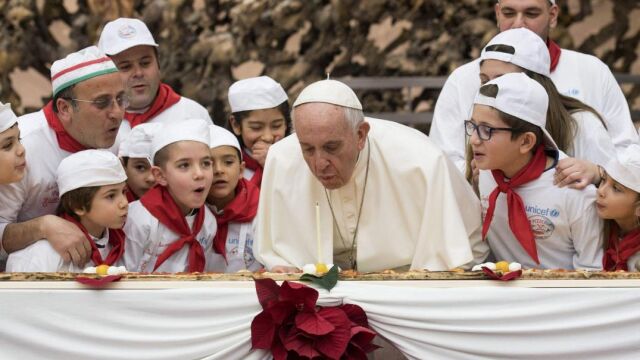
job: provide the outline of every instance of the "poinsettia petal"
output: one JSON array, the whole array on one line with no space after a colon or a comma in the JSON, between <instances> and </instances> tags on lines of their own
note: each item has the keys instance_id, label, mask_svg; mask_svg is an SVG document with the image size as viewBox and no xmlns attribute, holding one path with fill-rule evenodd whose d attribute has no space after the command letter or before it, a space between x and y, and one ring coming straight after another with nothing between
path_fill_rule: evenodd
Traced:
<instances>
[{"instance_id":1,"label":"poinsettia petal","mask_svg":"<svg viewBox=\"0 0 640 360\"><path fill-rule=\"evenodd\" d=\"M279 301L290 301L294 303L299 311L311 312L315 312L316 302L319 296L318 291L305 285L299 283L284 281L280 293Z\"/></svg>"},{"instance_id":2,"label":"poinsettia petal","mask_svg":"<svg viewBox=\"0 0 640 360\"><path fill-rule=\"evenodd\" d=\"M344 304L338 307L342 309L351 321L359 326L368 328L368 319L366 314L360 306L352 304Z\"/></svg>"},{"instance_id":3,"label":"poinsettia petal","mask_svg":"<svg viewBox=\"0 0 640 360\"><path fill-rule=\"evenodd\" d=\"M351 337L351 322L345 313L340 309L336 307L329 308L323 308L317 313L336 328L331 332L326 335L317 338L316 343L316 348L325 356L331 359L339 359L345 351Z\"/></svg>"},{"instance_id":4,"label":"poinsettia petal","mask_svg":"<svg viewBox=\"0 0 640 360\"><path fill-rule=\"evenodd\" d=\"M280 288L274 280L269 278L259 279L254 278L255 286L258 299L263 309L268 308L272 303L278 299L280 292Z\"/></svg>"},{"instance_id":5,"label":"poinsettia petal","mask_svg":"<svg viewBox=\"0 0 640 360\"><path fill-rule=\"evenodd\" d=\"M321 335L325 335L334 330L335 328L332 324L314 312L301 312L296 315L295 320L295 324L298 329L307 333L307 334L320 336Z\"/></svg>"},{"instance_id":6,"label":"poinsettia petal","mask_svg":"<svg viewBox=\"0 0 640 360\"><path fill-rule=\"evenodd\" d=\"M252 348L257 349L270 349L272 345L275 333L276 328L271 316L267 311L263 311L254 318L251 324L251 334Z\"/></svg>"},{"instance_id":7,"label":"poinsettia petal","mask_svg":"<svg viewBox=\"0 0 640 360\"><path fill-rule=\"evenodd\" d=\"M351 327L351 337L350 344L355 344L361 349L368 353L369 352L378 348L378 346L371 343L377 334L372 330L361 326Z\"/></svg>"},{"instance_id":8,"label":"poinsettia petal","mask_svg":"<svg viewBox=\"0 0 640 360\"><path fill-rule=\"evenodd\" d=\"M322 355L314 348L314 338L306 336L304 334L294 327L291 327L287 333L284 337L283 342L284 347L286 350L295 352L298 355L310 358Z\"/></svg>"},{"instance_id":9,"label":"poinsettia petal","mask_svg":"<svg viewBox=\"0 0 640 360\"><path fill-rule=\"evenodd\" d=\"M283 301L272 304L269 309L269 311L273 319L274 323L280 325L285 323L289 321L293 321L293 317L296 313L296 309L294 304L288 301Z\"/></svg>"},{"instance_id":10,"label":"poinsettia petal","mask_svg":"<svg viewBox=\"0 0 640 360\"><path fill-rule=\"evenodd\" d=\"M287 360L287 352L279 338L277 336L271 348L271 352L274 359L275 360Z\"/></svg>"},{"instance_id":11,"label":"poinsettia petal","mask_svg":"<svg viewBox=\"0 0 640 360\"><path fill-rule=\"evenodd\" d=\"M367 356L366 353L355 345L350 343L347 348L345 352L341 358L341 360L367 360Z\"/></svg>"}]
</instances>

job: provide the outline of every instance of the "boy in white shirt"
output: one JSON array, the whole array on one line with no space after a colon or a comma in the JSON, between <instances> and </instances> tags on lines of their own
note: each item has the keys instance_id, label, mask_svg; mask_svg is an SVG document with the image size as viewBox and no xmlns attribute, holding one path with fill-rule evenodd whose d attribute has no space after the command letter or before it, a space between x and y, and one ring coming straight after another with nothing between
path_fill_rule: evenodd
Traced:
<instances>
[{"instance_id":1,"label":"boy in white shirt","mask_svg":"<svg viewBox=\"0 0 640 360\"><path fill-rule=\"evenodd\" d=\"M204 204L212 182L212 164L209 146L209 129L206 120L191 119L178 122L165 124L153 135L152 144L153 174L157 181L156 185L130 206L129 217L125 229L127 240L125 256L125 264L130 271L147 272L199 272L216 270L224 267L224 259L213 250L213 240L217 227L215 217Z\"/></svg>"},{"instance_id":2,"label":"boy in white shirt","mask_svg":"<svg viewBox=\"0 0 640 360\"><path fill-rule=\"evenodd\" d=\"M9 184L19 181L24 177L26 168L25 153L25 149L20 140L20 133L16 116L11 109L10 104L4 104L0 103L0 184Z\"/></svg>"},{"instance_id":3,"label":"boy in white shirt","mask_svg":"<svg viewBox=\"0 0 640 360\"><path fill-rule=\"evenodd\" d=\"M215 125L209 125L211 141L210 145L213 164L213 182L207 198L207 205L216 216L218 228L214 241L214 250L225 257L226 263L225 272L235 272L241 270L258 271L263 267L255 258L253 254L253 246L255 230L255 217L257 212L260 189L252 182L242 177L244 162L242 158L240 145L237 139L230 131Z\"/></svg>"},{"instance_id":4,"label":"boy in white shirt","mask_svg":"<svg viewBox=\"0 0 640 360\"><path fill-rule=\"evenodd\" d=\"M553 169L560 157L565 157L545 129L548 95L541 85L521 72L502 75L482 86L474 101L472 119L465 122L466 132L469 136L474 158L480 171L479 188L484 213L483 232L496 259L519 262L524 268L563 269L572 270L576 268L598 270L602 268L601 222L598 218L595 206L595 189L592 185L582 190L554 187L553 182Z\"/></svg>"},{"instance_id":5,"label":"boy in white shirt","mask_svg":"<svg viewBox=\"0 0 640 360\"><path fill-rule=\"evenodd\" d=\"M70 155L62 160L57 170L57 179L60 195L60 200L57 210L57 215L76 225L85 235L92 248L91 260L83 266L78 266L69 261L65 261L54 249L46 239L38 241L24 249L10 254L7 263L7 272L82 272L85 267L104 265L116 266L122 264L125 236L122 230L127 216L128 203L125 193L126 174L117 157L107 150L85 150Z\"/></svg>"},{"instance_id":6,"label":"boy in white shirt","mask_svg":"<svg viewBox=\"0 0 640 360\"><path fill-rule=\"evenodd\" d=\"M127 197L130 202L137 200L152 187L155 185L155 179L151 171L151 141L154 133L160 126L160 124L152 123L144 123L132 129L130 134L120 144L118 153L127 174Z\"/></svg>"}]
</instances>

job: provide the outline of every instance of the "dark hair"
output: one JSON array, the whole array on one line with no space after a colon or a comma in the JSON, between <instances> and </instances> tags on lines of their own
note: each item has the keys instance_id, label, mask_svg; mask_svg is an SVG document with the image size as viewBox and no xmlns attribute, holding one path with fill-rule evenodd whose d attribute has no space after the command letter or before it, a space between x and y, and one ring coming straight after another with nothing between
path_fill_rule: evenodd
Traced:
<instances>
[{"instance_id":1,"label":"dark hair","mask_svg":"<svg viewBox=\"0 0 640 360\"><path fill-rule=\"evenodd\" d=\"M128 156L123 156L120 158L122 163L123 163L123 167L125 167L126 168L128 164L129 158Z\"/></svg>"},{"instance_id":2,"label":"dark hair","mask_svg":"<svg viewBox=\"0 0 640 360\"><path fill-rule=\"evenodd\" d=\"M173 143L165 146L156 152L153 159L153 165L160 167L164 167L169 158L169 154L170 148Z\"/></svg>"},{"instance_id":3,"label":"dark hair","mask_svg":"<svg viewBox=\"0 0 640 360\"><path fill-rule=\"evenodd\" d=\"M291 133L292 124L290 113L290 107L288 101L285 101L276 107L275 107L283 116L285 120L285 137ZM242 126L242 121L248 117L253 110L246 110L232 113L236 121L241 128ZM236 135L241 147L244 148L245 146L241 135ZM227 129L234 133L233 128L229 120L227 123Z\"/></svg>"},{"instance_id":4,"label":"dark hair","mask_svg":"<svg viewBox=\"0 0 640 360\"><path fill-rule=\"evenodd\" d=\"M91 203L95 195L100 188L100 186L93 186L91 187L84 187L72 190L62 195L56 210L56 214L59 215L65 214L71 216L80 222L79 216L74 212L77 210L91 211Z\"/></svg>"},{"instance_id":5,"label":"dark hair","mask_svg":"<svg viewBox=\"0 0 640 360\"><path fill-rule=\"evenodd\" d=\"M53 111L58 114L57 100L60 98L70 100L73 108L76 109L76 103L70 99L76 98L73 90L74 90L76 84L74 84L60 91L53 97L52 101L53 107Z\"/></svg>"}]
</instances>

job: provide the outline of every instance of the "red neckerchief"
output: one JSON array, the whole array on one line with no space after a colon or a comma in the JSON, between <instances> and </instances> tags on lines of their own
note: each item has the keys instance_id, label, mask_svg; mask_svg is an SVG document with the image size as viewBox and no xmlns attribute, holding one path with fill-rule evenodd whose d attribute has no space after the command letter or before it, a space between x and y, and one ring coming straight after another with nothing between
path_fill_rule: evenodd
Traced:
<instances>
[{"instance_id":1,"label":"red neckerchief","mask_svg":"<svg viewBox=\"0 0 640 360\"><path fill-rule=\"evenodd\" d=\"M128 184L126 186L126 190L125 194L129 203L130 203L139 199L135 193L132 190Z\"/></svg>"},{"instance_id":2,"label":"red neckerchief","mask_svg":"<svg viewBox=\"0 0 640 360\"><path fill-rule=\"evenodd\" d=\"M236 196L224 209L222 215L216 216L217 226L217 231L214 240L214 250L226 259L226 250L225 248L228 231L228 226L230 222L246 223L252 220L255 216L257 212L260 189L251 182L243 178L238 181L236 189Z\"/></svg>"},{"instance_id":3,"label":"red neckerchief","mask_svg":"<svg viewBox=\"0 0 640 360\"><path fill-rule=\"evenodd\" d=\"M243 155L243 160L245 163L246 168L250 169L250 170L254 171L254 176L249 180L260 189L263 171L263 167L254 159L243 149L242 151Z\"/></svg>"},{"instance_id":4,"label":"red neckerchief","mask_svg":"<svg viewBox=\"0 0 640 360\"><path fill-rule=\"evenodd\" d=\"M603 259L603 268L607 271L614 271L621 270L628 271L628 259L635 254L640 251L640 228L631 231L620 240L618 239L619 227L613 222L609 236L608 248L605 252Z\"/></svg>"},{"instance_id":5,"label":"red neckerchief","mask_svg":"<svg viewBox=\"0 0 640 360\"><path fill-rule=\"evenodd\" d=\"M162 82L159 87L158 92L152 104L148 110L143 113L137 113L125 112L125 119L130 123L131 129L138 125L146 122L150 119L156 116L179 101L181 96L174 91L170 86Z\"/></svg>"},{"instance_id":6,"label":"red neckerchief","mask_svg":"<svg viewBox=\"0 0 640 360\"><path fill-rule=\"evenodd\" d=\"M557 43L550 39L547 39L547 44L550 56L551 63L550 64L550 72L553 72L556 68L559 62L560 57L561 53L561 49Z\"/></svg>"},{"instance_id":7,"label":"red neckerchief","mask_svg":"<svg viewBox=\"0 0 640 360\"><path fill-rule=\"evenodd\" d=\"M492 170L492 174L498 186L492 192L489 197L489 204L483 224L482 237L484 239L489 229L493 216L498 195L502 192L507 193L507 199L509 226L511 230L521 245L534 261L539 264L534 234L533 233L525 211L524 204L521 198L513 189L514 188L539 178L544 171L547 157L544 151L544 146L540 145L529 163L524 167L509 181L505 181L504 174L501 170Z\"/></svg>"},{"instance_id":8,"label":"red neckerchief","mask_svg":"<svg viewBox=\"0 0 640 360\"><path fill-rule=\"evenodd\" d=\"M60 217L76 225L84 234L91 246L92 250L91 258L95 266L106 264L110 266L114 264L123 256L125 248L124 243L125 239L125 235L122 229L108 229L109 238L108 241L111 246L111 249L105 261L103 260L99 250L93 239L84 226L70 215L66 214L62 214Z\"/></svg>"},{"instance_id":9,"label":"red neckerchief","mask_svg":"<svg viewBox=\"0 0 640 360\"><path fill-rule=\"evenodd\" d=\"M53 110L53 101L48 102L43 109L45 117L50 128L55 132L58 144L60 148L71 153L75 153L83 150L87 150L88 148L81 144L67 133L57 115Z\"/></svg>"},{"instance_id":10,"label":"red neckerchief","mask_svg":"<svg viewBox=\"0 0 640 360\"><path fill-rule=\"evenodd\" d=\"M200 231L204 222L205 210L204 205L200 208L196 216L193 226L193 230L190 229L186 220L175 201L170 194L166 187L160 185L156 185L140 198L142 205L165 226L180 236L177 240L171 243L159 256L154 267L154 271L166 260L176 252L182 249L185 245L189 245L188 266L188 272L203 272L205 267L205 260L203 248L195 238Z\"/></svg>"}]
</instances>

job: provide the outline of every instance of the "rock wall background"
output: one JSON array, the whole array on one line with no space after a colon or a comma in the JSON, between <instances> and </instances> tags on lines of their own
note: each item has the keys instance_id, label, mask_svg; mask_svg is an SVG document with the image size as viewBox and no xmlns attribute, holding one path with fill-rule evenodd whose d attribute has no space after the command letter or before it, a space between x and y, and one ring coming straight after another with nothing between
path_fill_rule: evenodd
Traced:
<instances>
[{"instance_id":1,"label":"rock wall background","mask_svg":"<svg viewBox=\"0 0 640 360\"><path fill-rule=\"evenodd\" d=\"M218 124L227 118L226 92L231 83L241 78L266 74L281 82L293 100L305 84L326 77L327 71L335 78L345 76L445 76L458 66L478 56L482 47L497 31L493 10L494 0L362 0L217 0L211 1L165 0L51 0L0 0L0 100L12 103L19 114L37 110L50 95L49 68L52 62L68 53L97 42L102 26L107 22L121 16L141 18L149 27L158 42L163 79L182 94L196 100L208 108ZM640 2L633 0L560 0L561 14L558 27L551 35L563 47L597 55L616 72L640 74ZM403 109L408 101L413 111L432 111L438 92L417 90L409 97L406 91L370 92L362 94L366 111L385 112ZM640 109L640 86L624 86L631 108Z\"/></svg>"}]
</instances>

